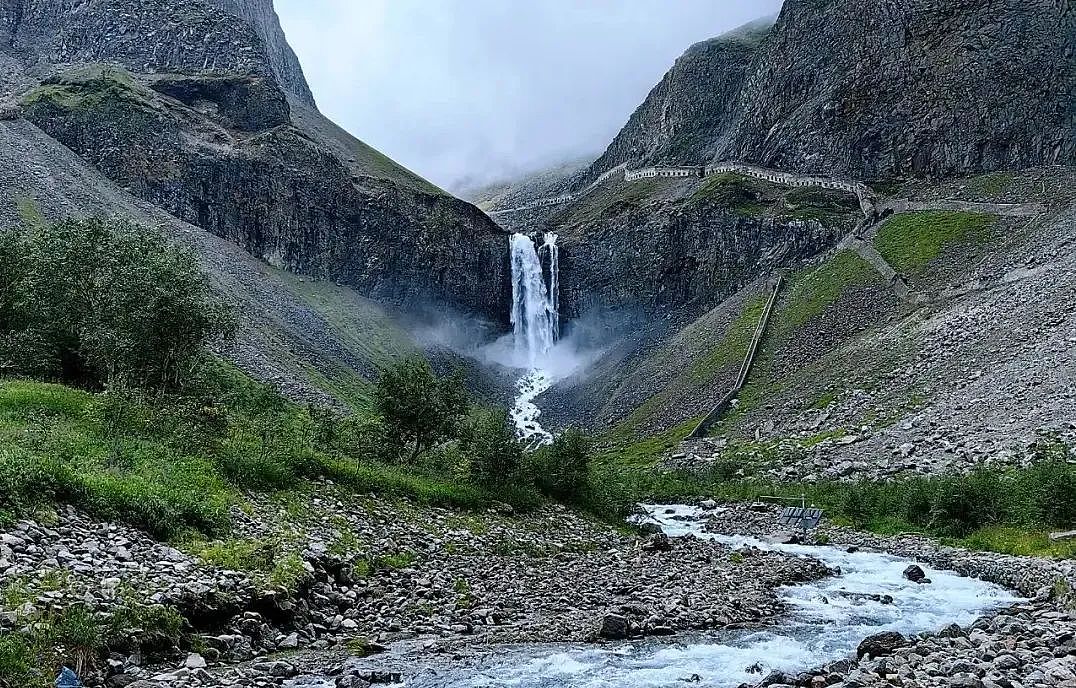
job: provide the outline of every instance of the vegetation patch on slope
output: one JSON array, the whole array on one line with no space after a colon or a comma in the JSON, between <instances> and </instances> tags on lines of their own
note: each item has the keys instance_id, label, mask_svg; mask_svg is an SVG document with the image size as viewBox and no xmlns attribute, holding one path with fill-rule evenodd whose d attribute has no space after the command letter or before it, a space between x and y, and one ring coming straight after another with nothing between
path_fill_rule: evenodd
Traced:
<instances>
[{"instance_id":1,"label":"vegetation patch on slope","mask_svg":"<svg viewBox=\"0 0 1076 688\"><path fill-rule=\"evenodd\" d=\"M775 189L767 183L735 173L728 172L710 176L692 196L691 201L718 204L729 208L739 214L754 217L762 215L773 205L772 197Z\"/></svg>"},{"instance_id":2,"label":"vegetation patch on slope","mask_svg":"<svg viewBox=\"0 0 1076 688\"><path fill-rule=\"evenodd\" d=\"M799 326L825 311L827 307L837 301L843 292L851 287L880 280L875 270L855 253L849 250L839 252L819 266L799 270L789 278L786 296L777 309L775 323L780 331L786 332Z\"/></svg>"},{"instance_id":3,"label":"vegetation patch on slope","mask_svg":"<svg viewBox=\"0 0 1076 688\"><path fill-rule=\"evenodd\" d=\"M860 212L858 199L848 192L820 187L800 187L790 190L784 197L784 204L780 212L784 216L807 221L817 221L824 224L838 220Z\"/></svg>"},{"instance_id":4,"label":"vegetation patch on slope","mask_svg":"<svg viewBox=\"0 0 1076 688\"><path fill-rule=\"evenodd\" d=\"M873 244L886 260L899 272L907 274L922 274L929 264L940 255L946 246L965 243L976 243L989 241L992 236L991 230L997 221L997 216L970 212L942 211L900 213L889 219L880 229Z\"/></svg>"},{"instance_id":5,"label":"vegetation patch on slope","mask_svg":"<svg viewBox=\"0 0 1076 688\"><path fill-rule=\"evenodd\" d=\"M157 101L156 94L146 87L136 82L128 72L119 67L109 65L93 64L66 72L46 79L37 87L26 93L20 101L25 108L48 104L68 110L89 109L112 103L121 102L147 109L155 109Z\"/></svg>"}]
</instances>

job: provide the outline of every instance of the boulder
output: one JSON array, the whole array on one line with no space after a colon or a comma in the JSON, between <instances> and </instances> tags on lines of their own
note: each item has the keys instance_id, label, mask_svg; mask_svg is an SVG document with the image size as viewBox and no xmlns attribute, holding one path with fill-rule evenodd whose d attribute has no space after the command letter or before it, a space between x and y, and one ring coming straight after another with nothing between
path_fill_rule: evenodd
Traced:
<instances>
[{"instance_id":1,"label":"boulder","mask_svg":"<svg viewBox=\"0 0 1076 688\"><path fill-rule=\"evenodd\" d=\"M627 618L618 614L609 613L603 618L599 632L599 637L612 640L620 640L630 638L630 626Z\"/></svg>"},{"instance_id":2,"label":"boulder","mask_svg":"<svg viewBox=\"0 0 1076 688\"><path fill-rule=\"evenodd\" d=\"M860 643L857 649L857 657L861 658L867 656L874 658L884 657L890 655L896 650L907 645L908 641L902 634L892 631L887 631L869 636Z\"/></svg>"},{"instance_id":3,"label":"boulder","mask_svg":"<svg viewBox=\"0 0 1076 688\"><path fill-rule=\"evenodd\" d=\"M914 564L908 566L903 572L903 577L911 582L918 583L929 582L926 577L926 575L922 568Z\"/></svg>"},{"instance_id":4,"label":"boulder","mask_svg":"<svg viewBox=\"0 0 1076 688\"><path fill-rule=\"evenodd\" d=\"M665 533L655 533L648 538L642 547L645 551L657 551L664 552L671 551L673 547L671 540Z\"/></svg>"}]
</instances>

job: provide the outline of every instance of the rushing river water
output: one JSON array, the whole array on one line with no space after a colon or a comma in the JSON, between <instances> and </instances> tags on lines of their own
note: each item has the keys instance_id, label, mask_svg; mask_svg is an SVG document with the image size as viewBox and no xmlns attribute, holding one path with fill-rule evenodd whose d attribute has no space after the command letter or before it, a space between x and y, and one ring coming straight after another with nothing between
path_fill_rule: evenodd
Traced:
<instances>
[{"instance_id":1,"label":"rushing river water","mask_svg":"<svg viewBox=\"0 0 1076 688\"><path fill-rule=\"evenodd\" d=\"M766 630L716 632L665 639L594 645L550 645L518 646L496 650L478 660L428 670L405 681L407 688L481 688L505 686L524 688L651 688L691 685L727 688L758 681L774 670L795 673L853 655L861 639L889 629L907 635L925 631L936 631L951 623L966 625L992 609L1021 600L999 586L923 566L933 583L921 585L903 579L903 571L910 561L892 556L827 547L774 545L753 538L704 533L705 513L694 507L679 505L648 505L648 519L657 522L672 537L688 535L713 539L737 547L746 545L815 557L840 570L840 575L812 583L781 588L779 592L789 608L789 614ZM308 678L291 684L301 688L328 687L336 684ZM866 599L863 595L891 595L892 604Z\"/></svg>"},{"instance_id":2,"label":"rushing river water","mask_svg":"<svg viewBox=\"0 0 1076 688\"><path fill-rule=\"evenodd\" d=\"M887 555L861 552L849 553L839 548L772 545L750 538L703 533L704 516L689 506L650 506L647 510L671 537L690 533L736 546L747 545L813 556L841 569L841 575L812 583L780 589L790 614L770 629L694 635L665 641L642 641L605 645L518 647L496 652L477 663L456 670L436 671L410 679L405 685L417 688L468 688L507 686L526 688L670 687L687 685L684 680L699 676L697 685L725 688L756 682L773 670L796 672L853 655L862 638L888 629L907 634L938 630L953 622L964 626L991 609L1018 601L1011 593L995 585L924 567L933 583L919 586L904 579L902 573L909 561ZM861 594L891 595L892 605L863 598Z\"/></svg>"}]
</instances>

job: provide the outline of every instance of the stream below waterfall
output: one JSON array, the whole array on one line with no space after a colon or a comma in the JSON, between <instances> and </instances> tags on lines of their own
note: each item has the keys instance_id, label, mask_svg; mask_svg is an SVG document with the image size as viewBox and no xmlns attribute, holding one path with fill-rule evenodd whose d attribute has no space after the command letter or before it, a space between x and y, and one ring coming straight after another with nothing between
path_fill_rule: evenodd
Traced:
<instances>
[{"instance_id":1,"label":"stream below waterfall","mask_svg":"<svg viewBox=\"0 0 1076 688\"><path fill-rule=\"evenodd\" d=\"M795 673L854 655L860 641L871 634L892 630L906 635L939 630L953 622L965 626L988 611L1021 600L1005 589L982 581L924 567L933 583L920 585L902 578L908 560L883 554L847 551L832 547L773 545L754 538L704 533L705 512L683 505L647 506L648 517L659 523L668 535L710 538L738 547L746 545L815 557L840 570L839 575L816 582L779 589L790 612L770 628L681 635L675 638L592 645L556 645L518 646L495 650L477 660L429 671L408 679L404 685L413 688L473 688L499 686L529 688L668 687L690 685L733 688L743 683L754 684L774 670ZM865 598L863 594L892 596L891 605Z\"/></svg>"}]
</instances>

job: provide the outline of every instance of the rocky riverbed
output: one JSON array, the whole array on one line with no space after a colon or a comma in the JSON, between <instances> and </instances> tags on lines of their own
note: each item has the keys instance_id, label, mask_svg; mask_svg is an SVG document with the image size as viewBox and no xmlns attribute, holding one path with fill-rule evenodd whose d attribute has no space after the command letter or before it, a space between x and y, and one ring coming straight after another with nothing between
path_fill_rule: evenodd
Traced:
<instances>
[{"instance_id":1,"label":"rocky riverbed","mask_svg":"<svg viewBox=\"0 0 1076 688\"><path fill-rule=\"evenodd\" d=\"M142 679L168 685L257 685L279 683L307 669L305 656L320 667L328 660L403 645L424 653L442 653L468 646L528 642L571 642L653 636L763 623L784 611L775 591L780 585L816 579L832 573L820 562L775 552L736 552L718 542L626 534L553 505L521 516L504 507L477 514L346 495L327 483L311 494L276 500L257 498L235 511L236 533L227 541L162 544L129 527L98 521L67 506L35 520L21 520L0 534L1 630L8 632L23 628L45 613L83 604L102 617L135 609L176 609L188 634L179 644L146 629L132 629L129 645L83 677L88 685L125 686Z\"/></svg>"}]
</instances>

